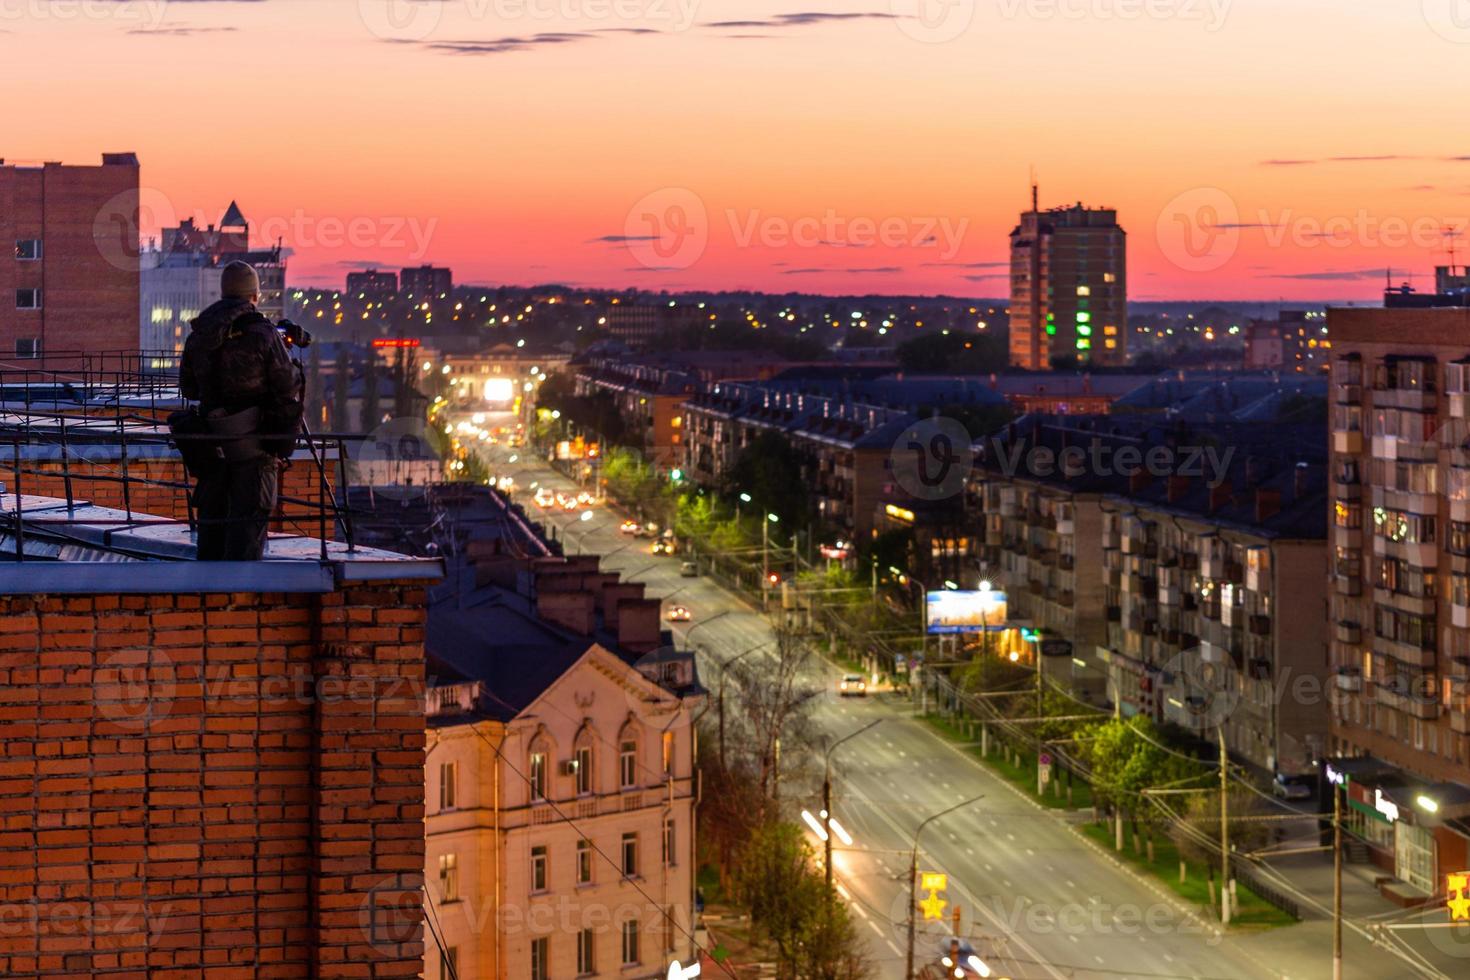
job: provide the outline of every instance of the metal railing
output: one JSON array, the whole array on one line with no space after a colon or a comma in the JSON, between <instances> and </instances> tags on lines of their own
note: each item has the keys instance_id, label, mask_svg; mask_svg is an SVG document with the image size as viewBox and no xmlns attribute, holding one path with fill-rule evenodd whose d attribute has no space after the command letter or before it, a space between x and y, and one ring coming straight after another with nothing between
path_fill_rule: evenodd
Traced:
<instances>
[{"instance_id":1,"label":"metal railing","mask_svg":"<svg viewBox=\"0 0 1470 980\"><path fill-rule=\"evenodd\" d=\"M9 525L16 540L14 560L25 561L26 516L21 497L41 482L59 490L68 510L67 518L48 512L43 523L48 527L113 524L124 526L145 523L150 527L180 525L197 532L199 524L193 497L194 481L187 479L177 447L180 441L225 442L232 437L213 435L175 436L157 419L122 408L98 415L35 407L12 409L0 409L0 447L9 446L10 459L0 459L0 472L9 484L11 508L0 509L0 524ZM337 501L336 490L347 485L348 445L367 438L360 434L296 434L296 447L308 450L308 464L316 476L317 500L281 494L268 524L273 528L315 525L322 560L328 559L328 543L338 534L351 553L355 548L352 514ZM124 517L110 522L77 511L80 486L116 485ZM136 503L152 490L175 496L172 512L187 514L183 519L138 510ZM178 478L146 472L161 459L177 465ZM334 483L326 468L334 462L339 470Z\"/></svg>"}]
</instances>

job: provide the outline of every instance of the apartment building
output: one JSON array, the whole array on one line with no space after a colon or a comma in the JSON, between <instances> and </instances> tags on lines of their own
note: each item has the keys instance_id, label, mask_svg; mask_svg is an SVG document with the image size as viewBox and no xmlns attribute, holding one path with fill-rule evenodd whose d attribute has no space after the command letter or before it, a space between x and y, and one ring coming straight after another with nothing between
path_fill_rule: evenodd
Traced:
<instances>
[{"instance_id":1,"label":"apartment building","mask_svg":"<svg viewBox=\"0 0 1470 980\"><path fill-rule=\"evenodd\" d=\"M1470 451L1467 446L1467 405L1470 401L1470 310L1397 308L1378 310L1333 309L1328 316L1333 343L1332 387L1333 561L1331 584L1332 655L1337 682L1332 714L1329 777L1344 794L1354 830L1371 845L1376 860L1418 896L1442 892L1444 873L1462 870L1468 858L1465 819L1470 813L1470 513Z\"/></svg>"},{"instance_id":2,"label":"apartment building","mask_svg":"<svg viewBox=\"0 0 1470 980\"><path fill-rule=\"evenodd\" d=\"M426 878L439 942L426 948L424 976L430 980L457 978L665 978L670 961L694 962L694 714L703 699L692 654L675 650L661 630L658 600L644 597L643 586L600 571L596 556L561 559L497 495L487 494L479 527L502 525L500 539L472 538L466 578L486 584L442 594L429 610L430 689L428 698Z\"/></svg>"},{"instance_id":3,"label":"apartment building","mask_svg":"<svg viewBox=\"0 0 1470 980\"><path fill-rule=\"evenodd\" d=\"M6 254L0 264L0 357L36 359L49 354L55 360L84 353L137 351L139 341L136 317L139 309L139 161L133 153L103 153L101 166L80 166L49 162L32 166L0 161L0 241Z\"/></svg>"},{"instance_id":4,"label":"apartment building","mask_svg":"<svg viewBox=\"0 0 1470 980\"><path fill-rule=\"evenodd\" d=\"M1034 371L1049 371L1055 364L1119 366L1127 361L1126 235L1117 222L1116 210L1087 208L1080 204L1041 211L1033 188L1033 202L1011 234L1010 358L1012 365Z\"/></svg>"},{"instance_id":5,"label":"apartment building","mask_svg":"<svg viewBox=\"0 0 1470 980\"><path fill-rule=\"evenodd\" d=\"M1136 483L1128 492L1103 500L1102 540L1108 641L1095 654L1107 670L1110 690L1125 714L1141 714L1178 725L1211 742L1222 727L1232 757L1264 775L1313 773L1326 748L1327 712L1321 693L1328 685L1326 613L1325 469L1319 452L1315 460L1301 459L1295 450L1271 457L1260 442L1216 482L1180 475Z\"/></svg>"},{"instance_id":6,"label":"apartment building","mask_svg":"<svg viewBox=\"0 0 1470 980\"><path fill-rule=\"evenodd\" d=\"M1041 631L1044 671L1083 698L1115 704L1124 715L1143 714L1213 739L1215 725L1224 724L1233 756L1264 773L1310 771L1325 749L1326 709L1298 706L1285 699L1296 683L1326 685L1325 592L1325 454L1318 431L1272 423L1233 423L1196 428L1144 417L1026 417L976 447L977 468L968 493L983 525L983 574L1005 588L1012 624ZM1289 594L1294 608L1317 609L1323 616L1276 618L1273 605Z\"/></svg>"}]
</instances>

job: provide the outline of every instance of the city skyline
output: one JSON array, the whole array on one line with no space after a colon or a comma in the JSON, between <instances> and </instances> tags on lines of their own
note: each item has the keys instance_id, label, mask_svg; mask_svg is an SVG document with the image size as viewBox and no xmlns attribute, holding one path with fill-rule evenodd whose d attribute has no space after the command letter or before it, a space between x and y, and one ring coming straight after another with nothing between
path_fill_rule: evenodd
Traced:
<instances>
[{"instance_id":1,"label":"city skyline","mask_svg":"<svg viewBox=\"0 0 1470 980\"><path fill-rule=\"evenodd\" d=\"M1006 240L1037 176L1043 206L1115 207L1129 237L1130 299L1374 299L1391 276L1426 290L1433 266L1451 262L1445 231L1470 225L1470 157L1445 131L1433 91L1459 76L1470 32L1432 0L1394 10L1331 10L1321 4L1272 5L1256 0L1129 3L1017 0L992 6L875 0L812 11L711 0L576 4L479 0L418 4L371 0L53 4L35 1L0 12L0 53L22 74L63 60L84 66L12 107L6 160L94 163L100 150L138 152L146 235L186 217L216 222L221 204L237 196L264 241L285 240L296 285L340 283L347 270L367 266L450 265L458 281L689 290L1002 296L1007 293ZM195 75L230 81L229 64L241 65L239 94L179 82ZM98 88L124 82L126 99L99 98ZM1399 65L1392 73L1360 71L1366 63ZM182 123L158 127L160 109Z\"/></svg>"}]
</instances>

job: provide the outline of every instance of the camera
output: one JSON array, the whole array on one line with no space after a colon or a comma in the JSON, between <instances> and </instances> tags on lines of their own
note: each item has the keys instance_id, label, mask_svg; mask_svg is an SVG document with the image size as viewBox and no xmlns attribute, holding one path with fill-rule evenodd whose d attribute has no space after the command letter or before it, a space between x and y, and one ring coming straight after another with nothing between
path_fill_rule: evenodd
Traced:
<instances>
[{"instance_id":1,"label":"camera","mask_svg":"<svg viewBox=\"0 0 1470 980\"><path fill-rule=\"evenodd\" d=\"M282 320L277 325L277 329L281 335L287 347L306 348L310 346L313 340L312 335L304 328L290 320Z\"/></svg>"}]
</instances>

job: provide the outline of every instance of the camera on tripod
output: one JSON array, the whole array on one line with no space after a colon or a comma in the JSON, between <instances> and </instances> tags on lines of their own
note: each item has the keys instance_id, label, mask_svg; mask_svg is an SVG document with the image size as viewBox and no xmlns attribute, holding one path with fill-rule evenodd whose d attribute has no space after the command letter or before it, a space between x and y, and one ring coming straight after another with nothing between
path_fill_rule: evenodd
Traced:
<instances>
[{"instance_id":1,"label":"camera on tripod","mask_svg":"<svg viewBox=\"0 0 1470 980\"><path fill-rule=\"evenodd\" d=\"M311 333L301 326L288 319L279 322L276 327L288 348L306 348L310 346L313 340Z\"/></svg>"}]
</instances>

